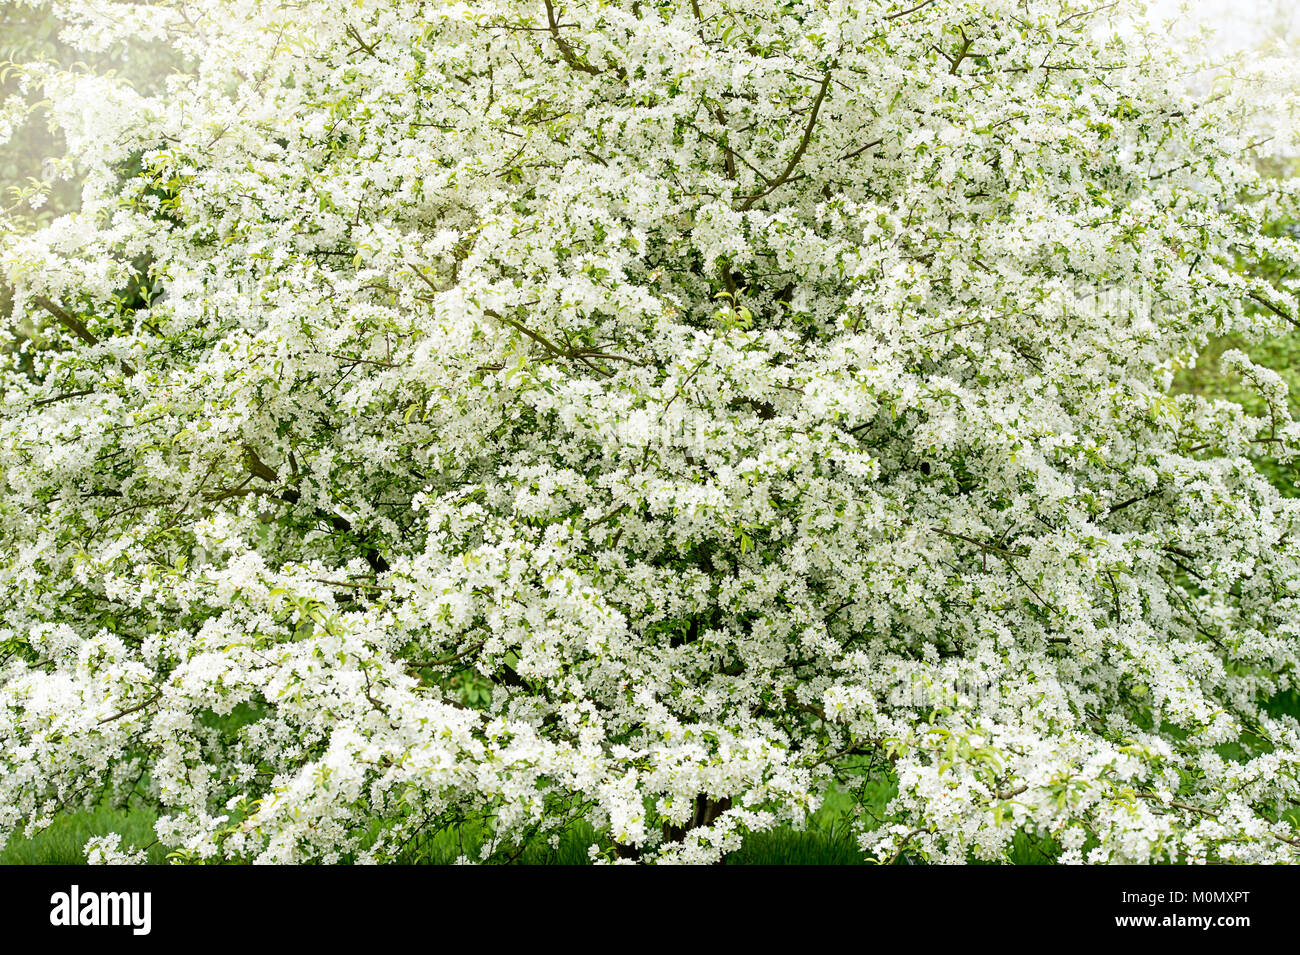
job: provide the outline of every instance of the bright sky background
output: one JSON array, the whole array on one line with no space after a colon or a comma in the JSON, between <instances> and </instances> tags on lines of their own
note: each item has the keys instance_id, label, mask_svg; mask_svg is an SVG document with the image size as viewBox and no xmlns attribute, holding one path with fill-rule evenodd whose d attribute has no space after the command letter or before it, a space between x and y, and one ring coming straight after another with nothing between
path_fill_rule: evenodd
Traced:
<instances>
[{"instance_id":1,"label":"bright sky background","mask_svg":"<svg viewBox=\"0 0 1300 955\"><path fill-rule=\"evenodd\" d=\"M1300 48L1300 4L1295 0L1186 0L1190 22L1181 23L1176 33L1203 25L1214 27L1221 48L1238 49L1265 44L1271 38L1291 41L1293 52ZM1166 17L1177 16L1184 0L1149 0L1149 7L1154 20L1161 23Z\"/></svg>"}]
</instances>

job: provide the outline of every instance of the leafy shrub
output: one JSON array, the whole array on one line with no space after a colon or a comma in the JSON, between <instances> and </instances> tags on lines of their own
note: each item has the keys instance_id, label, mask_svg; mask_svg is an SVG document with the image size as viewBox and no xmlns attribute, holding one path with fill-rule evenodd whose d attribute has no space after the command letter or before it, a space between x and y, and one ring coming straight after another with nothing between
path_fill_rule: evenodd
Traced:
<instances>
[{"instance_id":1,"label":"leafy shrub","mask_svg":"<svg viewBox=\"0 0 1300 955\"><path fill-rule=\"evenodd\" d=\"M815 3L477 2L56 3L70 46L96 51L138 36L172 44L182 69L152 92L100 71L26 65L84 183L79 210L44 224L6 218L0 257L21 345L5 358L0 432L0 830L34 832L71 807L111 800L149 808L160 843L180 860L399 860L448 831L481 833L475 858L510 860L537 843L583 844L597 860L711 862L753 846L778 825L805 826L836 779L869 811L850 812L855 850L868 859L995 860L1030 839L1060 861L1294 861L1300 722L1276 701L1293 691L1300 644L1300 511L1252 465L1261 448L1285 465L1298 439L1282 379L1236 348L1222 358L1250 405L1171 391L1176 370L1213 337L1256 343L1296 318L1289 282L1296 241L1260 225L1295 218L1295 183L1259 177L1244 140L1251 104L1231 93L1199 103L1179 92L1181 63L1155 39L1117 32L1127 7L1058 0Z\"/></svg>"}]
</instances>

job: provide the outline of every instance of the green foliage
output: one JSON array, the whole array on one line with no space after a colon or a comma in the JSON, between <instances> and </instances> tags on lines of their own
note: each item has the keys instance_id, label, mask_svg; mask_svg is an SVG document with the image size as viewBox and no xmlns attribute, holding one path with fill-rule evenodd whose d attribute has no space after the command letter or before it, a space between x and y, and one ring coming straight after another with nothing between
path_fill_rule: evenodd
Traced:
<instances>
[{"instance_id":1,"label":"green foliage","mask_svg":"<svg viewBox=\"0 0 1300 955\"><path fill-rule=\"evenodd\" d=\"M1220 367L1220 358L1225 351L1235 348L1244 351L1252 361L1277 372L1288 385L1290 406L1293 414L1300 414L1300 330L1258 343L1245 342L1236 336L1220 338L1211 342L1199 356L1194 366L1180 370L1175 378L1174 392L1199 394L1206 398L1226 400L1240 404L1249 413L1259 415L1266 414L1265 401L1237 375L1227 373ZM1267 455L1260 455L1254 459L1256 466L1286 497L1300 496L1300 463L1282 463Z\"/></svg>"},{"instance_id":2,"label":"green foliage","mask_svg":"<svg viewBox=\"0 0 1300 955\"><path fill-rule=\"evenodd\" d=\"M139 810L122 810L101 808L59 815L50 827L31 838L13 837L0 854L0 865L79 865L85 862L84 845L92 837L118 833L122 835L124 845L149 846L148 855L150 864L162 864L168 851L155 842L152 814Z\"/></svg>"}]
</instances>

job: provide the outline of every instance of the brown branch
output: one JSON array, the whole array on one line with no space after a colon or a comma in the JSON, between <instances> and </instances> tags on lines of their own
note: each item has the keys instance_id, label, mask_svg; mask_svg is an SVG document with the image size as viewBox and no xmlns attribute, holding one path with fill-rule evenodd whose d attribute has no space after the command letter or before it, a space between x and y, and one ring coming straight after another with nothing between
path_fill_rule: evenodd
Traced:
<instances>
[{"instance_id":1,"label":"brown branch","mask_svg":"<svg viewBox=\"0 0 1300 955\"><path fill-rule=\"evenodd\" d=\"M1109 508L1103 517L1107 517L1116 512L1134 504L1148 499L1162 492L1163 488L1158 487L1146 493L1131 497Z\"/></svg>"},{"instance_id":2,"label":"brown branch","mask_svg":"<svg viewBox=\"0 0 1300 955\"><path fill-rule=\"evenodd\" d=\"M884 16L884 20L892 20L897 19L918 11L932 4L936 0L924 0L924 2L918 4L908 9Z\"/></svg>"},{"instance_id":3,"label":"brown branch","mask_svg":"<svg viewBox=\"0 0 1300 955\"><path fill-rule=\"evenodd\" d=\"M139 711L147 707L161 698L161 692L156 692L155 694L144 701L134 706L122 710L108 717L102 719L98 721L100 725L111 722Z\"/></svg>"},{"instance_id":4,"label":"brown branch","mask_svg":"<svg viewBox=\"0 0 1300 955\"><path fill-rule=\"evenodd\" d=\"M311 578L312 581L332 586L351 589L362 590L385 591L391 590L392 588L384 585L363 583L359 582L337 581L324 578Z\"/></svg>"},{"instance_id":5,"label":"brown branch","mask_svg":"<svg viewBox=\"0 0 1300 955\"><path fill-rule=\"evenodd\" d=\"M1027 555L1014 553L996 545L989 544L967 536L945 530L936 526L932 528L935 532L947 537L967 543L980 549L1009 557L1020 557Z\"/></svg>"},{"instance_id":6,"label":"brown branch","mask_svg":"<svg viewBox=\"0 0 1300 955\"><path fill-rule=\"evenodd\" d=\"M956 75L960 65L966 57L972 45L973 41L967 38L963 35L963 45L954 56L951 56L937 45L932 45L932 48L947 60L950 65L949 74Z\"/></svg>"},{"instance_id":7,"label":"brown branch","mask_svg":"<svg viewBox=\"0 0 1300 955\"><path fill-rule=\"evenodd\" d=\"M571 357L580 359L593 358L608 360L620 361L639 366L644 366L645 362L627 356L591 350L575 351L570 353Z\"/></svg>"},{"instance_id":8,"label":"brown branch","mask_svg":"<svg viewBox=\"0 0 1300 955\"><path fill-rule=\"evenodd\" d=\"M505 316L491 309L483 309L485 314L514 328L541 345L549 353L558 357L576 357L569 350L561 348L539 333L534 331L515 319Z\"/></svg>"},{"instance_id":9,"label":"brown branch","mask_svg":"<svg viewBox=\"0 0 1300 955\"><path fill-rule=\"evenodd\" d=\"M66 328L83 341L92 346L100 345L100 339L92 333L88 329L77 317L53 302L45 296L35 296L32 300L47 312ZM125 360L119 359L120 365L129 377L136 374L135 368Z\"/></svg>"},{"instance_id":10,"label":"brown branch","mask_svg":"<svg viewBox=\"0 0 1300 955\"><path fill-rule=\"evenodd\" d=\"M783 171L773 180L767 181L765 189L746 198L738 211L748 211L760 200L790 180L795 170L810 144L818 116L831 82L831 72L828 70L821 83L810 110L810 115L799 144Z\"/></svg>"},{"instance_id":11,"label":"brown branch","mask_svg":"<svg viewBox=\"0 0 1300 955\"><path fill-rule=\"evenodd\" d=\"M491 309L484 309L483 314L510 326L540 344L547 352L555 357L586 361L591 358L620 361L643 367L644 362L624 355L614 354L592 349L578 350L571 348L562 348L541 334L529 328L517 320ZM407 266L427 285L435 292L439 291L434 282L420 269L408 261Z\"/></svg>"},{"instance_id":12,"label":"brown branch","mask_svg":"<svg viewBox=\"0 0 1300 955\"><path fill-rule=\"evenodd\" d=\"M340 516L333 514L318 507L316 511L317 515L328 522L336 531L356 534L362 546L362 555L377 574L385 572L390 568L382 554L361 535L356 532L351 522ZM251 474L273 485L280 484L278 473L263 462L250 445L244 444L245 462ZM270 496L292 505L299 504L301 497L300 492L292 487Z\"/></svg>"},{"instance_id":13,"label":"brown branch","mask_svg":"<svg viewBox=\"0 0 1300 955\"><path fill-rule=\"evenodd\" d=\"M1200 157L1198 156L1170 168L1153 174L1148 177L1152 180L1161 179L1169 175L1187 168L1195 164ZM1240 151L1244 153L1270 142L1274 137L1270 136L1255 141L1249 144Z\"/></svg>"},{"instance_id":14,"label":"brown branch","mask_svg":"<svg viewBox=\"0 0 1300 955\"><path fill-rule=\"evenodd\" d=\"M980 541L966 536L945 530L936 526L931 529L942 535L967 543L980 549L1003 557L1008 567L1020 582L1033 596L1042 609L1059 616L1063 613L1046 601L1022 574L1011 558L1028 556L1024 553L1014 553L999 546Z\"/></svg>"},{"instance_id":15,"label":"brown branch","mask_svg":"<svg viewBox=\"0 0 1300 955\"><path fill-rule=\"evenodd\" d=\"M623 504L616 507L605 514L588 525L587 529L590 530L607 522L627 510L629 504Z\"/></svg>"},{"instance_id":16,"label":"brown branch","mask_svg":"<svg viewBox=\"0 0 1300 955\"><path fill-rule=\"evenodd\" d=\"M245 443L243 446L245 454L245 464L250 473L272 484L279 484L278 473L263 462L250 444Z\"/></svg>"},{"instance_id":17,"label":"brown branch","mask_svg":"<svg viewBox=\"0 0 1300 955\"><path fill-rule=\"evenodd\" d=\"M900 843L897 850L884 865L892 865L897 861L909 843L918 836L929 831L927 828L918 828L906 835Z\"/></svg>"},{"instance_id":18,"label":"brown branch","mask_svg":"<svg viewBox=\"0 0 1300 955\"><path fill-rule=\"evenodd\" d=\"M1248 297L1274 314L1296 327L1300 327L1300 320L1287 313L1255 292L1247 292Z\"/></svg>"},{"instance_id":19,"label":"brown branch","mask_svg":"<svg viewBox=\"0 0 1300 955\"><path fill-rule=\"evenodd\" d=\"M93 394L95 389L89 388L76 391L62 393L54 396L38 400L33 403L33 408L41 407L61 401L73 398L87 396Z\"/></svg>"},{"instance_id":20,"label":"brown branch","mask_svg":"<svg viewBox=\"0 0 1300 955\"><path fill-rule=\"evenodd\" d=\"M547 16L549 31L554 39L566 63L572 68L593 75L599 75L602 71L581 59L575 52L569 42L560 35L560 25L556 16L551 0L543 0Z\"/></svg>"},{"instance_id":21,"label":"brown branch","mask_svg":"<svg viewBox=\"0 0 1300 955\"><path fill-rule=\"evenodd\" d=\"M425 668L436 668L454 663L481 649L485 641L479 641L463 651L437 659L422 661L407 661L408 667L416 669Z\"/></svg>"},{"instance_id":22,"label":"brown branch","mask_svg":"<svg viewBox=\"0 0 1300 955\"><path fill-rule=\"evenodd\" d=\"M856 149L839 157L839 161L844 161L853 158L869 149L882 144L884 139L877 139L863 145Z\"/></svg>"},{"instance_id":23,"label":"brown branch","mask_svg":"<svg viewBox=\"0 0 1300 955\"><path fill-rule=\"evenodd\" d=\"M370 678L368 669L363 665L361 669L365 679L366 687L364 693L366 700L370 703L371 707L382 714L387 717L389 713L388 707L383 703L373 696L371 686Z\"/></svg>"}]
</instances>

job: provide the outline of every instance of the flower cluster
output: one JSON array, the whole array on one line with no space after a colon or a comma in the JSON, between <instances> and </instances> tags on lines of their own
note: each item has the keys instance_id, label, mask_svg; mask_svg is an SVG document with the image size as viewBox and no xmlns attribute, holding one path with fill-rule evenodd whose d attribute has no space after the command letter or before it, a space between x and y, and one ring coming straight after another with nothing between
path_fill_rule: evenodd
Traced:
<instances>
[{"instance_id":1,"label":"flower cluster","mask_svg":"<svg viewBox=\"0 0 1300 955\"><path fill-rule=\"evenodd\" d=\"M288 862L401 860L421 835L463 823L487 833L477 860L502 860L580 824L594 826L594 859L712 863L756 832L805 823L830 787L874 779L894 788L882 819L860 813L860 846L870 858L1000 859L1019 831L1055 840L1064 861L1294 861L1300 853L1300 722L1291 714L1300 663L1300 499L1280 495L1250 460L1300 449L1281 378L1234 353L1230 366L1264 398L1267 416L1170 390L1171 372L1219 334L1270 335L1298 319L1294 290L1250 271L1258 258L1300 269L1300 244L1259 229L1297 206L1297 185L1258 177L1249 152L1250 96L1188 96L1178 60L1157 37L1122 27L1130 6L1079 0L357 0L345 5L316 0L54 0L67 43L104 56L130 42L168 46L174 71L151 89L109 72L24 66L68 149L58 168L82 177L80 208L35 229L17 214L0 219L0 276L13 290L12 347L0 359L0 835L37 831L70 806L133 798L156 809L158 838L178 859ZM139 858L112 836L90 847L100 861Z\"/></svg>"}]
</instances>

